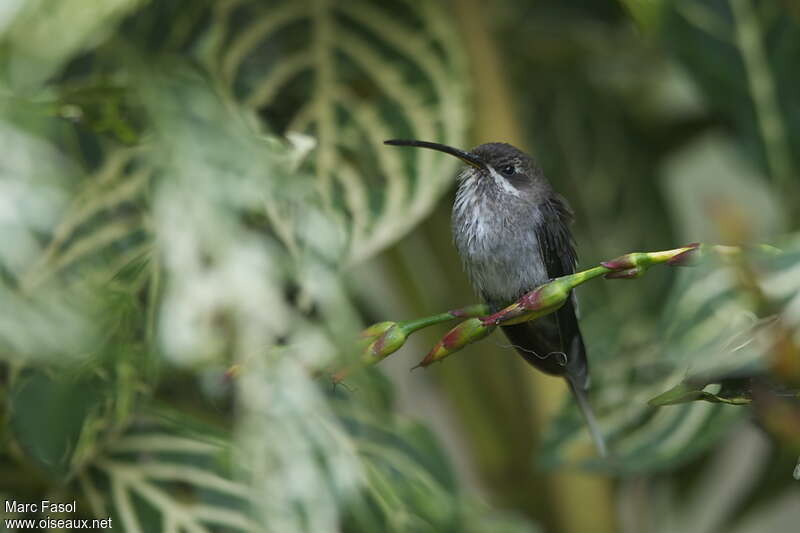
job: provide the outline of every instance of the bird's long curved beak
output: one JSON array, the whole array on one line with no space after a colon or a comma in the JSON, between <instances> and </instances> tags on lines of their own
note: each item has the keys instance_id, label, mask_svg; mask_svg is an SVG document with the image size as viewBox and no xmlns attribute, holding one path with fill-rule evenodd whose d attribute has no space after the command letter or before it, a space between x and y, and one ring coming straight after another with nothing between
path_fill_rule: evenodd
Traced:
<instances>
[{"instance_id":1,"label":"bird's long curved beak","mask_svg":"<svg viewBox=\"0 0 800 533\"><path fill-rule=\"evenodd\" d=\"M487 168L485 162L477 156L471 153L452 147L442 144L424 141L414 140L390 139L392 140L385 140L383 144L395 146L406 146L426 148L435 150L452 155L460 159L464 162L474 167L485 170Z\"/></svg>"}]
</instances>

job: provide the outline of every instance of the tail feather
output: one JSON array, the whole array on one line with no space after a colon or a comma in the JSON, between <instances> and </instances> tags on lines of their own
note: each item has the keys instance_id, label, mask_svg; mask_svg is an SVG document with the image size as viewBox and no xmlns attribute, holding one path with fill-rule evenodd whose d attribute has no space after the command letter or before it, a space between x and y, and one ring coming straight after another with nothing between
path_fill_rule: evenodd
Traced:
<instances>
[{"instance_id":1,"label":"tail feather","mask_svg":"<svg viewBox=\"0 0 800 533\"><path fill-rule=\"evenodd\" d=\"M571 390L576 400L587 425L589 431L598 453L598 455L604 458L608 456L605 440L601 432L588 400L585 390L575 385L571 379L567 378L566 380L569 384Z\"/></svg>"}]
</instances>

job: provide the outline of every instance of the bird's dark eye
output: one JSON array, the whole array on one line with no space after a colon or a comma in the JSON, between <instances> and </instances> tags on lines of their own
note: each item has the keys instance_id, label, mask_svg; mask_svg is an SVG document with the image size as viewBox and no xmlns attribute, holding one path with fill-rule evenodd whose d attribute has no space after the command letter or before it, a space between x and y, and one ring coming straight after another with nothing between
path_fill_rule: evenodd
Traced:
<instances>
[{"instance_id":1,"label":"bird's dark eye","mask_svg":"<svg viewBox=\"0 0 800 533\"><path fill-rule=\"evenodd\" d=\"M512 165L505 165L501 167L500 166L500 171L503 175L508 176L512 176L515 172L515 167Z\"/></svg>"}]
</instances>

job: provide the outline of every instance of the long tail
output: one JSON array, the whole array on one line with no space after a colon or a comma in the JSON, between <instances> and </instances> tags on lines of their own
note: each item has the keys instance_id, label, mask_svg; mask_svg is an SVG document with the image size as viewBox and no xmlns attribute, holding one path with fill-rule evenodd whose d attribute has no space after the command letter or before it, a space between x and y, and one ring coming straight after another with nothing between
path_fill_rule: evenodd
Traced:
<instances>
[{"instance_id":1,"label":"long tail","mask_svg":"<svg viewBox=\"0 0 800 533\"><path fill-rule=\"evenodd\" d=\"M600 430L584 390L576 386L569 377L565 377L575 398L588 427L591 436L597 449L598 455L604 458L608 456L605 440Z\"/></svg>"}]
</instances>

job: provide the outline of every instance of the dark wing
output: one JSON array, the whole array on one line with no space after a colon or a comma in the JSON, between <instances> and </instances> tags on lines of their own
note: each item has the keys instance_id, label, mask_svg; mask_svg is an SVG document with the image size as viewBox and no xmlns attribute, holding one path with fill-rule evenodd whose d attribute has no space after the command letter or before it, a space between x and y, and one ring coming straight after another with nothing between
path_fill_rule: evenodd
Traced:
<instances>
[{"instance_id":1,"label":"dark wing","mask_svg":"<svg viewBox=\"0 0 800 533\"><path fill-rule=\"evenodd\" d=\"M573 273L577 262L577 257L574 246L574 242L569 227L573 219L573 214L566 202L559 196L553 196L539 208L542 213L543 223L537 225L536 230L542 256L547 268L550 279Z\"/></svg>"},{"instance_id":2,"label":"dark wing","mask_svg":"<svg viewBox=\"0 0 800 533\"><path fill-rule=\"evenodd\" d=\"M519 352L530 364L547 373L565 376L586 422L590 434L601 457L608 455L605 441L588 401L589 369L585 348L577 320L575 308L575 297L573 293L568 300L557 312L533 321L503 328L506 335ZM542 207L543 221L536 228L541 254L550 279L573 273L577 262L573 241L569 227L572 217L570 209L561 197L555 196Z\"/></svg>"},{"instance_id":3,"label":"dark wing","mask_svg":"<svg viewBox=\"0 0 800 533\"><path fill-rule=\"evenodd\" d=\"M568 301L555 313L527 323L503 327L504 332L519 353L532 365L545 372L557 375L566 375L577 388L584 389L588 386L588 365L583 341L576 318L574 294ZM537 225L536 230L542 258L546 266L548 275L551 279L573 273L577 262L573 239L569 227L572 217L572 213L565 201L559 196L553 196L541 207L542 219Z\"/></svg>"}]
</instances>

